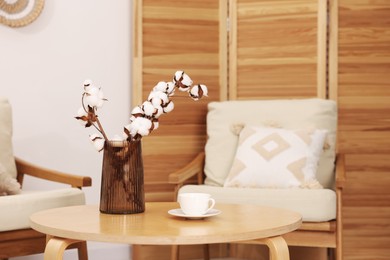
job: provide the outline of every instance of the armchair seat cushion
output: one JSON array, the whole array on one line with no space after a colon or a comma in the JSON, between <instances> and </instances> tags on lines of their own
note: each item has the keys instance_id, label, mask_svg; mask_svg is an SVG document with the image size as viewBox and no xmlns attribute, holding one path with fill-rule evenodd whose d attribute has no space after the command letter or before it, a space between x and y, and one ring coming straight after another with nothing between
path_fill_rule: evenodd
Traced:
<instances>
[{"instance_id":1,"label":"armchair seat cushion","mask_svg":"<svg viewBox=\"0 0 390 260\"><path fill-rule=\"evenodd\" d=\"M302 215L303 221L314 222L320 222L332 220L336 218L336 195L335 191L328 189L272 189L242 188L221 187L208 185L184 185L179 191L179 193L194 192L200 192L209 193L216 201L216 208L218 208L218 203L251 204L281 208L294 211L299 213ZM260 219L262 218L254 215Z\"/></svg>"},{"instance_id":2,"label":"armchair seat cushion","mask_svg":"<svg viewBox=\"0 0 390 260\"><path fill-rule=\"evenodd\" d=\"M0 214L0 231L6 231L29 228L30 226L30 221L29 219L32 214L39 211L52 208L85 204L85 199L84 192L76 188L66 188L47 191L22 191L22 193L17 195L12 195L0 197L0 206L2 214Z\"/></svg>"}]
</instances>

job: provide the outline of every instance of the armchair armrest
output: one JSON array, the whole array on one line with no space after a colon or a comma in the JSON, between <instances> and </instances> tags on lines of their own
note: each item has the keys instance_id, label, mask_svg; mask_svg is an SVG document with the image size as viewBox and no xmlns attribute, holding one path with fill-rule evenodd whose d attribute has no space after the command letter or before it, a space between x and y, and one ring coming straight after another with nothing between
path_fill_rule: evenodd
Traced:
<instances>
[{"instance_id":1,"label":"armchair armrest","mask_svg":"<svg viewBox=\"0 0 390 260\"><path fill-rule=\"evenodd\" d=\"M168 178L168 181L170 184L183 185L185 181L196 175L199 176L197 180L199 184L203 183L203 171L205 155L203 151L202 153L198 154L191 162L184 167L170 174Z\"/></svg>"},{"instance_id":2,"label":"armchair armrest","mask_svg":"<svg viewBox=\"0 0 390 260\"><path fill-rule=\"evenodd\" d=\"M339 154L337 155L336 164L336 174L335 178L336 186L337 189L343 189L345 185L346 181L345 161L345 155L343 154Z\"/></svg>"},{"instance_id":3,"label":"armchair armrest","mask_svg":"<svg viewBox=\"0 0 390 260\"><path fill-rule=\"evenodd\" d=\"M64 173L34 165L18 158L15 158L15 161L17 169L17 179L19 183L23 184L23 179L25 174L46 180L72 185L70 186L79 188L84 187L91 186L92 182L91 178L86 176L81 176Z\"/></svg>"},{"instance_id":4,"label":"armchair armrest","mask_svg":"<svg viewBox=\"0 0 390 260\"><path fill-rule=\"evenodd\" d=\"M203 152L198 155L188 164L184 167L172 173L168 176L168 182L175 185L174 192L174 201L176 200L179 189L183 186L184 183L192 177L196 175L197 175L197 183L199 184L203 183L203 171L205 155L204 152Z\"/></svg>"}]
</instances>

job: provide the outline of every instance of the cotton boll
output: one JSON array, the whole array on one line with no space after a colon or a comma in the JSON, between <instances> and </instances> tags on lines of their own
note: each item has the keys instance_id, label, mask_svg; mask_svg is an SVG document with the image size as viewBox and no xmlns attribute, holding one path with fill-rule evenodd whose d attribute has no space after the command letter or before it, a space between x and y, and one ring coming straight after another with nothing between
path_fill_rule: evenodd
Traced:
<instances>
[{"instance_id":1,"label":"cotton boll","mask_svg":"<svg viewBox=\"0 0 390 260\"><path fill-rule=\"evenodd\" d=\"M104 149L104 145L105 141L102 137L97 134L92 134L91 136L90 134L90 139L92 142L96 150L100 152L101 151Z\"/></svg>"},{"instance_id":2,"label":"cotton boll","mask_svg":"<svg viewBox=\"0 0 390 260\"><path fill-rule=\"evenodd\" d=\"M142 109L144 112L145 116L147 116L152 117L156 112L157 114L157 109L155 108L151 102L147 101L145 101L142 105Z\"/></svg>"},{"instance_id":3,"label":"cotton boll","mask_svg":"<svg viewBox=\"0 0 390 260\"><path fill-rule=\"evenodd\" d=\"M164 107L163 108L164 113L168 113L172 111L174 108L174 103L171 101Z\"/></svg>"},{"instance_id":4,"label":"cotton boll","mask_svg":"<svg viewBox=\"0 0 390 260\"><path fill-rule=\"evenodd\" d=\"M161 106L165 104L169 101L168 95L167 94L163 92L158 90L159 91L153 91L149 94L148 99L155 107Z\"/></svg>"},{"instance_id":5,"label":"cotton boll","mask_svg":"<svg viewBox=\"0 0 390 260\"><path fill-rule=\"evenodd\" d=\"M189 76L183 71L177 71L174 76L173 81L180 91L188 91L191 86L193 82Z\"/></svg>"},{"instance_id":6,"label":"cotton boll","mask_svg":"<svg viewBox=\"0 0 390 260\"><path fill-rule=\"evenodd\" d=\"M97 107L99 108L103 106L105 100L102 90L96 87L91 87L86 93L85 101L87 105L91 106L92 107Z\"/></svg>"},{"instance_id":7,"label":"cotton boll","mask_svg":"<svg viewBox=\"0 0 390 260\"><path fill-rule=\"evenodd\" d=\"M159 91L166 92L167 90L167 83L163 81L161 81L157 83L153 89L153 91Z\"/></svg>"},{"instance_id":8,"label":"cotton boll","mask_svg":"<svg viewBox=\"0 0 390 260\"><path fill-rule=\"evenodd\" d=\"M167 103L165 102L160 98L158 97L154 97L149 100L152 104L154 107L158 107L164 105L164 103Z\"/></svg>"},{"instance_id":9,"label":"cotton boll","mask_svg":"<svg viewBox=\"0 0 390 260\"><path fill-rule=\"evenodd\" d=\"M203 97L208 95L208 90L206 86L202 84L198 84L193 87L192 88L189 92L190 97L194 100L196 101Z\"/></svg>"},{"instance_id":10,"label":"cotton boll","mask_svg":"<svg viewBox=\"0 0 390 260\"><path fill-rule=\"evenodd\" d=\"M137 135L145 136L149 134L150 133L150 129L152 129L152 121L149 119L141 117L137 117L131 124L131 126L130 133L132 137L135 137Z\"/></svg>"},{"instance_id":11,"label":"cotton boll","mask_svg":"<svg viewBox=\"0 0 390 260\"><path fill-rule=\"evenodd\" d=\"M85 97L85 102L88 106L93 107L97 107L97 106L99 102L99 98L95 95L91 95L87 93L87 95Z\"/></svg>"},{"instance_id":12,"label":"cotton boll","mask_svg":"<svg viewBox=\"0 0 390 260\"><path fill-rule=\"evenodd\" d=\"M82 108L81 106L77 112L77 116L76 119L78 120L80 124L86 127L89 127L91 124L90 120L89 122L88 113L84 110L83 106Z\"/></svg>"}]
</instances>

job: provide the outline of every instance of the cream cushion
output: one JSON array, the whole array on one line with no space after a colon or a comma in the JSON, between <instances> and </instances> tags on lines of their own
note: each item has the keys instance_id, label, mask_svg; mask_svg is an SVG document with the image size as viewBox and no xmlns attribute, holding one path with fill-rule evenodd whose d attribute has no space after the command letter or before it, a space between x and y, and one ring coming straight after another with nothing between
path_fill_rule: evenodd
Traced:
<instances>
[{"instance_id":1,"label":"cream cushion","mask_svg":"<svg viewBox=\"0 0 390 260\"><path fill-rule=\"evenodd\" d=\"M267 127L260 127L248 125L239 132L239 142L233 164L228 176L225 181L224 187L273 188L323 188L316 178L319 158L322 152L327 132L326 130L312 129L303 129L291 130L279 128Z\"/></svg>"},{"instance_id":2,"label":"cream cushion","mask_svg":"<svg viewBox=\"0 0 390 260\"><path fill-rule=\"evenodd\" d=\"M202 192L209 193L216 201L215 209L218 209L218 203L251 204L274 207L290 210L300 213L302 215L303 221L316 222L328 221L336 218L336 193L330 189L263 189L218 187L206 185L184 185L179 191L179 193L198 192ZM261 221L261 216L253 216L260 219L258 220Z\"/></svg>"},{"instance_id":3,"label":"cream cushion","mask_svg":"<svg viewBox=\"0 0 390 260\"><path fill-rule=\"evenodd\" d=\"M275 100L226 101L222 102L210 102L208 106L207 123L207 128L208 140L205 147L205 152L206 156L204 169L206 176L205 185L222 186L232 166L238 143L238 136L231 131L232 125L240 123L261 126L267 126L274 125L286 129L302 129L306 128L323 129L328 130L327 142L330 147L323 152L320 158L317 176L319 182L326 188L332 188L334 183L334 170L335 150L337 119L337 113L336 102L329 100L315 98L311 99Z\"/></svg>"},{"instance_id":4,"label":"cream cushion","mask_svg":"<svg viewBox=\"0 0 390 260\"><path fill-rule=\"evenodd\" d=\"M5 169L6 173L15 178L16 178L16 169L13 152L12 143L12 113L10 104L6 98L0 96L0 164L2 164Z\"/></svg>"},{"instance_id":5,"label":"cream cushion","mask_svg":"<svg viewBox=\"0 0 390 260\"><path fill-rule=\"evenodd\" d=\"M85 197L82 190L75 188L63 188L65 189L60 189L48 191L24 191L20 194L0 197L0 207L1 211L0 218L0 231L5 231L29 228L30 224L29 218L31 214L43 210L52 208L69 206L85 204Z\"/></svg>"}]
</instances>

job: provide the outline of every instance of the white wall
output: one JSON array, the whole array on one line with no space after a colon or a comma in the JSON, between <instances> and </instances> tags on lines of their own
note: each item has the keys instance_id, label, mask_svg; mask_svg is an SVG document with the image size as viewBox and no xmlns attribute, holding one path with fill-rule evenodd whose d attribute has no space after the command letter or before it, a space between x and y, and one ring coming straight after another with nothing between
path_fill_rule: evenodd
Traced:
<instances>
[{"instance_id":1,"label":"white wall","mask_svg":"<svg viewBox=\"0 0 390 260\"><path fill-rule=\"evenodd\" d=\"M74 117L81 104L82 82L88 77L102 88L109 101L98 114L109 135L120 134L124 125L127 124L130 111L131 53L131 1L89 0L46 0L43 12L36 21L25 27L13 29L0 24L0 95L8 97L13 107L14 143L14 153L24 159L51 168L80 175L92 176L94 186L85 189L88 204L99 204L101 160L102 155L95 151L88 138L93 129L84 129ZM129 259L127 246L112 245L92 243L89 248L91 259L108 259L102 251L114 248L117 254L110 259ZM43 184L32 179L26 179L25 189L49 188L54 186L45 183ZM94 256L92 250L100 251ZM29 256L22 259L34 259Z\"/></svg>"}]
</instances>

